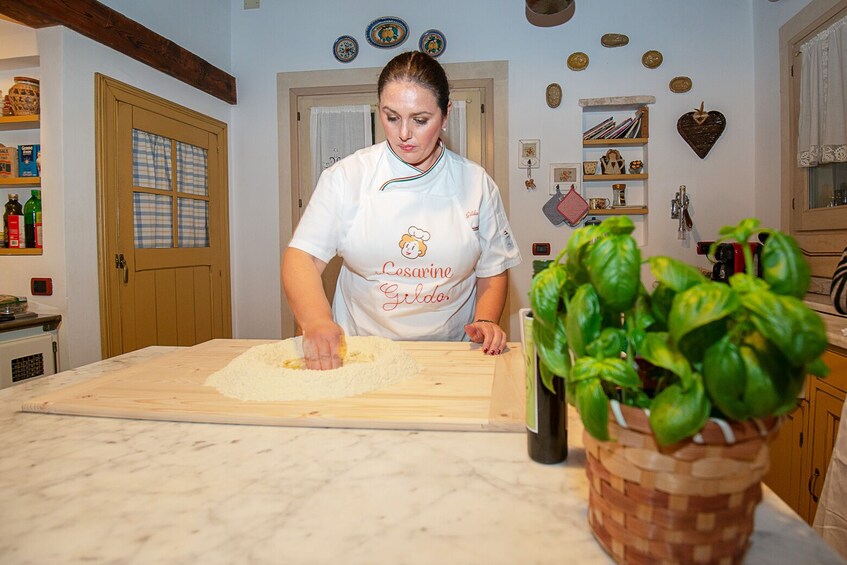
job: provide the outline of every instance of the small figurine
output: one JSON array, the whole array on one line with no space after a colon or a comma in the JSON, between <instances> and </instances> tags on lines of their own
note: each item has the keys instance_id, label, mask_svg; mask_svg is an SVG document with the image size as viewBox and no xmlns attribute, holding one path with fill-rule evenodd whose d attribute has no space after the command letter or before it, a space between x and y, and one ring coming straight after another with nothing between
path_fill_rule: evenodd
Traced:
<instances>
[{"instance_id":1,"label":"small figurine","mask_svg":"<svg viewBox=\"0 0 847 565\"><path fill-rule=\"evenodd\" d=\"M617 149L609 149L606 154L600 158L600 161L602 174L611 175L619 175L625 173L625 163Z\"/></svg>"}]
</instances>

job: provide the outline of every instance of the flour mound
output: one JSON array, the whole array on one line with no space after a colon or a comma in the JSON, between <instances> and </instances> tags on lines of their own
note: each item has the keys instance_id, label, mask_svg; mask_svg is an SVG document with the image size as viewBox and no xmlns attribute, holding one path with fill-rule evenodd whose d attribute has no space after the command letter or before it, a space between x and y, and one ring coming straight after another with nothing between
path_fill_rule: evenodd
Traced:
<instances>
[{"instance_id":1,"label":"flour mound","mask_svg":"<svg viewBox=\"0 0 847 565\"><path fill-rule=\"evenodd\" d=\"M343 367L331 370L310 370L304 368L302 344L302 338L298 337L252 347L232 360L226 367L208 377L204 384L213 387L226 396L248 401L283 401L328 399L349 397L384 388L411 379L419 372L418 363L401 346L384 337L346 337L346 349Z\"/></svg>"}]
</instances>

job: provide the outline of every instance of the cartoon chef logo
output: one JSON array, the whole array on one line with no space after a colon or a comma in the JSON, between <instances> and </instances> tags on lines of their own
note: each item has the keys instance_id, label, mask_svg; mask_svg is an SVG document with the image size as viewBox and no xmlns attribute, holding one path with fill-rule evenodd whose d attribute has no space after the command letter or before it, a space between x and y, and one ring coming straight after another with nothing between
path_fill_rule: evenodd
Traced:
<instances>
[{"instance_id":1,"label":"cartoon chef logo","mask_svg":"<svg viewBox=\"0 0 847 565\"><path fill-rule=\"evenodd\" d=\"M425 242L431 238L430 233L411 225L406 234L403 234L399 242L399 246L401 250L401 254L406 258L413 259L424 256L427 250L427 246Z\"/></svg>"}]
</instances>

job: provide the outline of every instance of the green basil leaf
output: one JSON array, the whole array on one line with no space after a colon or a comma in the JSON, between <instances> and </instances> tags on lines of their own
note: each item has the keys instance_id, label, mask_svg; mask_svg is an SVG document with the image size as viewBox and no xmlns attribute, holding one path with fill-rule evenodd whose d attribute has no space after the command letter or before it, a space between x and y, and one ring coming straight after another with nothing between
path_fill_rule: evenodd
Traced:
<instances>
[{"instance_id":1,"label":"green basil leaf","mask_svg":"<svg viewBox=\"0 0 847 565\"><path fill-rule=\"evenodd\" d=\"M533 337L538 354L542 361L553 374L566 378L569 376L571 362L564 322L561 316L557 316L555 328L540 323L537 318L533 318Z\"/></svg>"},{"instance_id":2,"label":"green basil leaf","mask_svg":"<svg viewBox=\"0 0 847 565\"><path fill-rule=\"evenodd\" d=\"M819 377L824 378L830 373L829 367L824 363L822 359L818 358L806 364L805 368L805 372L812 375Z\"/></svg>"},{"instance_id":3,"label":"green basil leaf","mask_svg":"<svg viewBox=\"0 0 847 565\"><path fill-rule=\"evenodd\" d=\"M541 380L544 386L549 390L555 394L557 392L554 387L553 379L558 377L556 376L542 359L539 359L539 369Z\"/></svg>"},{"instance_id":4,"label":"green basil leaf","mask_svg":"<svg viewBox=\"0 0 847 565\"><path fill-rule=\"evenodd\" d=\"M612 216L607 218L600 224L604 232L610 235L627 235L632 233L635 228L634 224L630 218L626 216Z\"/></svg>"},{"instance_id":5,"label":"green basil leaf","mask_svg":"<svg viewBox=\"0 0 847 565\"><path fill-rule=\"evenodd\" d=\"M733 344L728 337L723 338L712 345L706 350L703 361L703 378L705 388L713 402L724 415L733 420L743 420L749 417L744 400L744 395L746 388L746 372L744 363L737 345Z\"/></svg>"},{"instance_id":6,"label":"green basil leaf","mask_svg":"<svg viewBox=\"0 0 847 565\"><path fill-rule=\"evenodd\" d=\"M727 317L737 310L741 304L737 295L728 285L717 282L705 282L676 295L673 301L668 321L669 332L673 340L679 345L685 335L697 329Z\"/></svg>"},{"instance_id":7,"label":"green basil leaf","mask_svg":"<svg viewBox=\"0 0 847 565\"><path fill-rule=\"evenodd\" d=\"M770 285L760 278L743 273L736 273L729 278L729 283L732 288L740 294L743 295L764 291L768 291L770 289Z\"/></svg>"},{"instance_id":8,"label":"green basil leaf","mask_svg":"<svg viewBox=\"0 0 847 565\"><path fill-rule=\"evenodd\" d=\"M631 364L619 358L594 359L590 357L582 357L575 361L570 379L576 382L598 379L626 388L635 389L641 384L637 373Z\"/></svg>"},{"instance_id":9,"label":"green basil leaf","mask_svg":"<svg viewBox=\"0 0 847 565\"><path fill-rule=\"evenodd\" d=\"M551 264L533 277L530 290L530 301L533 313L533 318L552 328L555 326L560 303L560 293L567 277L565 269L559 264Z\"/></svg>"},{"instance_id":10,"label":"green basil leaf","mask_svg":"<svg viewBox=\"0 0 847 565\"><path fill-rule=\"evenodd\" d=\"M783 296L766 291L762 291L745 296L744 306L752 313L751 320L759 332L776 346L792 365L798 366L803 365L819 357L825 349L828 343L825 326L819 315L806 306L801 300L791 296Z\"/></svg>"},{"instance_id":11,"label":"green basil leaf","mask_svg":"<svg viewBox=\"0 0 847 565\"><path fill-rule=\"evenodd\" d=\"M591 436L600 441L609 441L608 428L608 399L599 380L592 379L578 382L575 387L576 405L585 428Z\"/></svg>"},{"instance_id":12,"label":"green basil leaf","mask_svg":"<svg viewBox=\"0 0 847 565\"><path fill-rule=\"evenodd\" d=\"M662 329L666 330L673 300L677 293L663 284L659 283L655 288L651 297L651 302L652 312L658 324Z\"/></svg>"},{"instance_id":13,"label":"green basil leaf","mask_svg":"<svg viewBox=\"0 0 847 565\"><path fill-rule=\"evenodd\" d=\"M806 294L811 280L810 270L795 240L790 236L777 231L769 232L769 236L761 252L762 277L769 283L773 292L782 295L788 295L801 298Z\"/></svg>"},{"instance_id":14,"label":"green basil leaf","mask_svg":"<svg viewBox=\"0 0 847 565\"><path fill-rule=\"evenodd\" d=\"M666 287L676 292L682 292L690 288L707 280L698 268L678 260L669 257L661 256L652 257L648 260L653 274L658 281Z\"/></svg>"},{"instance_id":15,"label":"green basil leaf","mask_svg":"<svg viewBox=\"0 0 847 565\"><path fill-rule=\"evenodd\" d=\"M629 235L615 235L607 237L596 242L588 258L588 267L590 280L600 297L602 303L617 312L622 312L632 307L638 294L640 284L640 251L634 238Z\"/></svg>"},{"instance_id":16,"label":"green basil leaf","mask_svg":"<svg viewBox=\"0 0 847 565\"><path fill-rule=\"evenodd\" d=\"M663 332L647 333L639 348L638 354L651 364L666 369L679 377L681 386L684 391L688 390L693 384L691 367L687 359L677 350L671 346L667 333Z\"/></svg>"},{"instance_id":17,"label":"green basil leaf","mask_svg":"<svg viewBox=\"0 0 847 565\"><path fill-rule=\"evenodd\" d=\"M740 353L744 363L746 376L744 403L751 418L762 418L771 414L780 405L781 395L779 390L786 384L778 381L787 381L786 377L779 370L775 374L769 371L764 359L749 344L745 343L740 348Z\"/></svg>"},{"instance_id":18,"label":"green basil leaf","mask_svg":"<svg viewBox=\"0 0 847 565\"><path fill-rule=\"evenodd\" d=\"M701 377L696 374L693 384L689 390L685 391L677 384L671 385L666 388L654 398L651 404L649 422L659 445L669 445L680 441L697 433L705 424L709 417L710 403L705 393Z\"/></svg>"},{"instance_id":19,"label":"green basil leaf","mask_svg":"<svg viewBox=\"0 0 847 565\"><path fill-rule=\"evenodd\" d=\"M606 327L602 330L597 338L586 346L585 350L588 355L599 359L610 357L619 358L621 352L626 350L627 344L626 332L623 329Z\"/></svg>"},{"instance_id":20,"label":"green basil leaf","mask_svg":"<svg viewBox=\"0 0 847 565\"><path fill-rule=\"evenodd\" d=\"M629 315L630 320L634 323L630 326L636 329L646 331L656 324L657 321L653 313L652 308L651 299L643 285L641 285L633 308Z\"/></svg>"},{"instance_id":21,"label":"green basil leaf","mask_svg":"<svg viewBox=\"0 0 847 565\"><path fill-rule=\"evenodd\" d=\"M593 287L588 284L583 284L576 290L569 303L569 310L566 323L567 335L570 346L577 358L585 354L585 345L595 340L599 335L601 322L599 297Z\"/></svg>"},{"instance_id":22,"label":"green basil leaf","mask_svg":"<svg viewBox=\"0 0 847 565\"><path fill-rule=\"evenodd\" d=\"M599 236L601 231L598 226L588 226L575 230L571 235L566 246L567 252L566 271L571 281L578 286L589 281L588 269L586 259L595 241Z\"/></svg>"},{"instance_id":23,"label":"green basil leaf","mask_svg":"<svg viewBox=\"0 0 847 565\"><path fill-rule=\"evenodd\" d=\"M748 218L740 221L737 226L725 226L718 231L721 236L728 236L740 242L746 242L753 233L757 231L760 225L760 220L753 218Z\"/></svg>"}]
</instances>

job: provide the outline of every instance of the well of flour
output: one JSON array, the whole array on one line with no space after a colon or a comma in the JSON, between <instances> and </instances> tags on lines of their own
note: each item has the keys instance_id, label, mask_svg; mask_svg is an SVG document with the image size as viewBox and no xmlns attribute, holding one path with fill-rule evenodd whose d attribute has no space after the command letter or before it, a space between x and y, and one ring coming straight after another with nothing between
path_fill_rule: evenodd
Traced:
<instances>
[{"instance_id":1,"label":"well of flour","mask_svg":"<svg viewBox=\"0 0 847 565\"><path fill-rule=\"evenodd\" d=\"M400 346L385 337L346 337L346 349L343 366L333 370L309 370L304 368L302 345L302 338L298 337L252 347L234 359L224 368L208 377L205 384L213 387L226 396L249 401L277 401L310 400L340 398L363 394L407 380L415 376L419 369L417 362Z\"/></svg>"}]
</instances>

